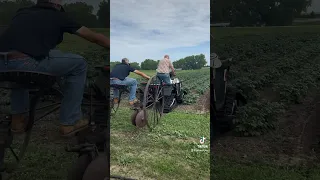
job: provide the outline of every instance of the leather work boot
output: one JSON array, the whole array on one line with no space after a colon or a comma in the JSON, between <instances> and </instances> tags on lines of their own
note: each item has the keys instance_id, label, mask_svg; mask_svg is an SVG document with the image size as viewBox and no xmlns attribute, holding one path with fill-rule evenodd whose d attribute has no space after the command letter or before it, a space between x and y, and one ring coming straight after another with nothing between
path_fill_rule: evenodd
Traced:
<instances>
[{"instance_id":1,"label":"leather work boot","mask_svg":"<svg viewBox=\"0 0 320 180\"><path fill-rule=\"evenodd\" d=\"M134 101L129 101L129 104L132 106L138 104L140 101L137 99L132 100Z\"/></svg>"},{"instance_id":2,"label":"leather work boot","mask_svg":"<svg viewBox=\"0 0 320 180\"><path fill-rule=\"evenodd\" d=\"M60 132L62 137L69 137L74 135L78 132L83 130L87 128L89 124L89 121L87 119L83 119L78 121L77 121L75 125L61 125L60 128Z\"/></svg>"},{"instance_id":3,"label":"leather work boot","mask_svg":"<svg viewBox=\"0 0 320 180\"><path fill-rule=\"evenodd\" d=\"M25 132L26 125L28 120L28 116L25 114L14 114L16 115L12 115L11 120L11 131L14 133L18 133L16 134L23 133Z\"/></svg>"},{"instance_id":4,"label":"leather work boot","mask_svg":"<svg viewBox=\"0 0 320 180\"><path fill-rule=\"evenodd\" d=\"M114 100L114 104L118 104L119 103L119 99L117 98L112 99Z\"/></svg>"}]
</instances>

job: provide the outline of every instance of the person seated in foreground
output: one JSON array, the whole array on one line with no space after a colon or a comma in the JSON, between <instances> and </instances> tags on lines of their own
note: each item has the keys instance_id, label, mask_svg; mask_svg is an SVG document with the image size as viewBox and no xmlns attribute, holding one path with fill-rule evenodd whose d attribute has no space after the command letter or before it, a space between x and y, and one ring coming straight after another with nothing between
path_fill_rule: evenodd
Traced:
<instances>
[{"instance_id":1,"label":"person seated in foreground","mask_svg":"<svg viewBox=\"0 0 320 180\"><path fill-rule=\"evenodd\" d=\"M112 70L110 74L110 85L123 85L128 86L130 90L129 97L129 105L133 105L139 102L137 98L136 97L136 91L138 83L136 79L131 78L127 77L129 76L130 72L137 74L146 79L150 79L151 78L142 72L130 66L129 61L127 58L123 58L121 63L116 65ZM114 91L114 103L118 103L119 101L119 90L115 88Z\"/></svg>"},{"instance_id":2,"label":"person seated in foreground","mask_svg":"<svg viewBox=\"0 0 320 180\"><path fill-rule=\"evenodd\" d=\"M162 80L165 84L171 84L170 72L173 74L171 75L175 75L175 70L172 63L171 62L169 58L169 55L165 55L163 59L159 61L158 67L156 71L157 71L157 75L161 81Z\"/></svg>"},{"instance_id":3,"label":"person seated in foreground","mask_svg":"<svg viewBox=\"0 0 320 180\"><path fill-rule=\"evenodd\" d=\"M60 112L60 134L65 137L71 136L84 129L89 125L89 121L83 118L81 107L87 74L87 62L82 56L70 53L64 53L55 49L57 45L62 42L64 33L74 34L87 40L103 47L107 50L110 48L110 40L102 34L94 32L71 19L64 11L61 0L38 0L36 5L31 7L19 9L13 18L11 23L4 33L0 37L0 52L8 52L8 65L4 60L0 58L0 71L14 70L21 71L32 71L42 73L48 73L58 77L64 77L65 81L61 88L63 95ZM11 102L12 116L11 131L17 133L24 133L28 118L29 102L29 89L13 89L11 96Z\"/></svg>"}]
</instances>

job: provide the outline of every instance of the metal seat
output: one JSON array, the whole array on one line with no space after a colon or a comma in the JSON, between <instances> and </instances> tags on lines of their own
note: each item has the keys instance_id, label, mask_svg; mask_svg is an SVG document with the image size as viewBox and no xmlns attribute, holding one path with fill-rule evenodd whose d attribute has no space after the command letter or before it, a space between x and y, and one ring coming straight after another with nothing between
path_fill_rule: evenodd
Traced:
<instances>
[{"instance_id":1,"label":"metal seat","mask_svg":"<svg viewBox=\"0 0 320 180\"><path fill-rule=\"evenodd\" d=\"M51 87L56 81L56 76L48 73L42 73L33 71L17 70L3 70L1 71L0 72L0 88L6 88L10 89L15 88L29 88L27 89L35 88L40 89L38 88L47 87ZM8 58L11 52L0 52L0 59L1 61L5 61L4 64L8 63Z\"/></svg>"},{"instance_id":2,"label":"metal seat","mask_svg":"<svg viewBox=\"0 0 320 180\"><path fill-rule=\"evenodd\" d=\"M46 88L50 88L56 81L56 76L52 74L46 73L42 73L31 71L11 70L6 70L4 71L0 71L0 88L6 88L10 89L15 88L24 88L33 89Z\"/></svg>"},{"instance_id":3,"label":"metal seat","mask_svg":"<svg viewBox=\"0 0 320 180\"><path fill-rule=\"evenodd\" d=\"M128 88L128 86L124 85L114 84L109 85L113 88L121 90L127 90Z\"/></svg>"}]
</instances>

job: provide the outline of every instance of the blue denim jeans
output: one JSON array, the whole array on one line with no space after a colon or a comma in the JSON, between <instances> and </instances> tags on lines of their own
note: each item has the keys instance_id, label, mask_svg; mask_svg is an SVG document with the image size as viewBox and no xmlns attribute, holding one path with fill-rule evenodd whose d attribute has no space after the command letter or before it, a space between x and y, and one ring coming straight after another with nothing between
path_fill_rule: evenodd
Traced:
<instances>
[{"instance_id":1,"label":"blue denim jeans","mask_svg":"<svg viewBox=\"0 0 320 180\"><path fill-rule=\"evenodd\" d=\"M60 121L61 125L73 125L82 118L81 104L82 102L86 79L87 69L87 63L83 57L75 54L67 53L63 53L58 50L52 50L49 54L49 56L41 61L37 61L32 58L27 58L13 59L9 61L7 67L0 59L0 70L24 70L48 73L55 75L58 77L63 77L64 79L61 89L64 97L61 103L60 116ZM16 89L12 91L11 104L12 114L19 114L28 111L29 107L29 93L27 89Z\"/></svg>"},{"instance_id":2,"label":"blue denim jeans","mask_svg":"<svg viewBox=\"0 0 320 180\"><path fill-rule=\"evenodd\" d=\"M114 79L110 80L110 84L112 85L113 84L120 85L124 85L128 86L130 91L129 96L129 101L133 101L136 97L136 93L137 85L138 84L136 79L126 77L124 80L118 80ZM114 96L115 98L119 98L119 90L115 88L114 89Z\"/></svg>"},{"instance_id":3,"label":"blue denim jeans","mask_svg":"<svg viewBox=\"0 0 320 180\"><path fill-rule=\"evenodd\" d=\"M171 84L171 81L169 73L157 73L157 75L161 81L162 80L165 84Z\"/></svg>"}]
</instances>

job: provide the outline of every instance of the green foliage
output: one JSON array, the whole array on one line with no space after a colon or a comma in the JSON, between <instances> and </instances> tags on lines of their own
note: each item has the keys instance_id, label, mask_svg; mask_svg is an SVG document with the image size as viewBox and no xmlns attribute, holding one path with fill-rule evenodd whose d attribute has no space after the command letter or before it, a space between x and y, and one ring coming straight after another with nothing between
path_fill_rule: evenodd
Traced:
<instances>
[{"instance_id":1,"label":"green foliage","mask_svg":"<svg viewBox=\"0 0 320 180\"><path fill-rule=\"evenodd\" d=\"M174 67L177 68L182 68L184 70L199 69L203 68L206 64L207 62L205 58L204 54L199 54L201 55L196 55L188 56L179 60L173 62Z\"/></svg>"},{"instance_id":2,"label":"green foliage","mask_svg":"<svg viewBox=\"0 0 320 180\"><path fill-rule=\"evenodd\" d=\"M73 19L78 22L87 27L99 27L98 20L97 22L97 17L92 13L93 11L93 6L87 4L83 2L77 2L75 3L65 4L64 6L65 10L70 16Z\"/></svg>"},{"instance_id":3,"label":"green foliage","mask_svg":"<svg viewBox=\"0 0 320 180\"><path fill-rule=\"evenodd\" d=\"M104 1L101 1L99 5L99 9L97 13L99 24L100 22L101 27L109 28L110 26L110 4L109 2L111 1L102 0Z\"/></svg>"},{"instance_id":4,"label":"green foliage","mask_svg":"<svg viewBox=\"0 0 320 180\"><path fill-rule=\"evenodd\" d=\"M0 1L0 25L8 25L18 9L21 8L31 6L35 3L29 0L25 0L16 1L10 1L4 0L6 1Z\"/></svg>"},{"instance_id":5,"label":"green foliage","mask_svg":"<svg viewBox=\"0 0 320 180\"><path fill-rule=\"evenodd\" d=\"M263 100L259 101L255 101L250 103L244 107L240 108L239 108L238 112L237 117L234 122L235 124L239 124L236 126L236 132L240 134L240 135L249 136L258 136L264 133L268 132L269 129L273 129L275 124L277 121L277 116L278 114L283 112L285 107L281 104L276 102L271 102Z\"/></svg>"},{"instance_id":6,"label":"green foliage","mask_svg":"<svg viewBox=\"0 0 320 180\"><path fill-rule=\"evenodd\" d=\"M278 25L288 25L292 24L293 18L301 14L301 12L307 10L305 9L311 5L311 0L283 0L281 1L275 0L220 0L211 0L211 23L224 22L230 22L232 26L252 26L264 24L271 26Z\"/></svg>"},{"instance_id":7,"label":"green foliage","mask_svg":"<svg viewBox=\"0 0 320 180\"><path fill-rule=\"evenodd\" d=\"M154 60L150 59L148 59L144 60L141 64L141 69L146 70L156 70L158 65L158 62Z\"/></svg>"},{"instance_id":8,"label":"green foliage","mask_svg":"<svg viewBox=\"0 0 320 180\"><path fill-rule=\"evenodd\" d=\"M118 61L112 62L111 60L110 65L110 69L112 69L116 64L120 64L122 62Z\"/></svg>"},{"instance_id":9,"label":"green foliage","mask_svg":"<svg viewBox=\"0 0 320 180\"><path fill-rule=\"evenodd\" d=\"M194 55L183 58L179 60L175 61L172 62L174 67L177 69L177 68L181 68L184 70L194 70L204 68L207 62L205 58L205 55L201 54L199 55ZM141 63L141 67L138 65L140 64L135 62L131 63L131 66L133 66L138 69L149 70L156 70L159 62L161 60L155 60L157 61L150 59L146 59ZM111 63L111 69L113 66L114 62ZM134 64L135 63L137 64Z\"/></svg>"},{"instance_id":10,"label":"green foliage","mask_svg":"<svg viewBox=\"0 0 320 180\"><path fill-rule=\"evenodd\" d=\"M140 63L135 62L131 62L133 63L130 63L130 66L138 70L142 69L141 68L139 64Z\"/></svg>"},{"instance_id":11,"label":"green foliage","mask_svg":"<svg viewBox=\"0 0 320 180\"><path fill-rule=\"evenodd\" d=\"M229 36L224 36L213 41L214 51L220 56L233 57L233 64L230 70L230 83L238 88L244 95L248 99L249 103L238 111L238 116L235 122L237 125L236 131L242 135L260 135L274 128L274 123L282 112L287 109L290 105L300 103L310 91L319 88L320 71L320 59L319 55L320 49L320 37L317 32L318 30L310 30L306 33L294 28L287 28L287 30L277 31L267 31L264 33L253 35Z\"/></svg>"}]
</instances>

